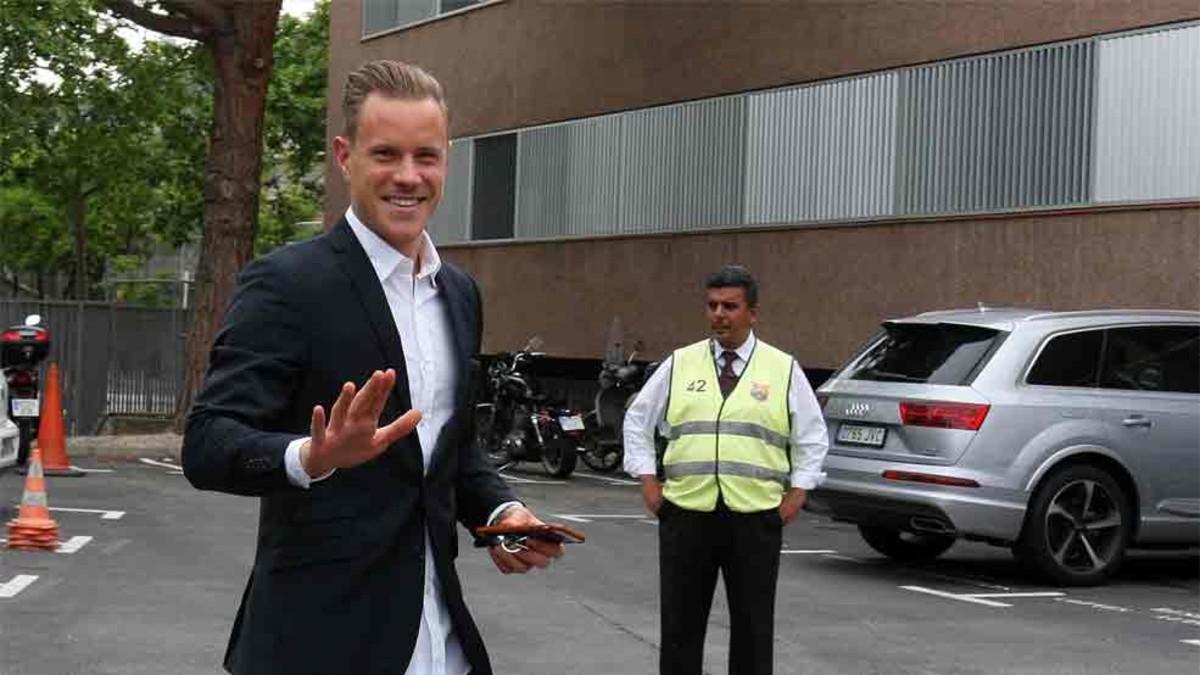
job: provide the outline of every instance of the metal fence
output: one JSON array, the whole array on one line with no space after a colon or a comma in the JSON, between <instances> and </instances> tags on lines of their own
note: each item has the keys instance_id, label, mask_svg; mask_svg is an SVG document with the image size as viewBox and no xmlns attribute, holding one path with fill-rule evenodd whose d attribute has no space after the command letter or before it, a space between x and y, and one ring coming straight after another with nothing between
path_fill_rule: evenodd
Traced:
<instances>
[{"instance_id":1,"label":"metal fence","mask_svg":"<svg viewBox=\"0 0 1200 675\"><path fill-rule=\"evenodd\" d=\"M70 436L95 434L109 415L147 415L172 416L176 409L177 393L182 385L186 318L185 310L143 308L91 302L0 299L0 328L20 324L28 314L40 314L51 339L50 355L42 367L54 362L59 365L67 431Z\"/></svg>"}]
</instances>

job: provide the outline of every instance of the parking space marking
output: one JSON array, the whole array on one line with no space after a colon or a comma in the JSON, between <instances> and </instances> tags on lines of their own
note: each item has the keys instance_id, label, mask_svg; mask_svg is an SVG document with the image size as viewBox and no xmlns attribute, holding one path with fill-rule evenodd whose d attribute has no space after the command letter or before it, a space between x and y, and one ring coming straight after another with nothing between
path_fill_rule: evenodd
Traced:
<instances>
[{"instance_id":1,"label":"parking space marking","mask_svg":"<svg viewBox=\"0 0 1200 675\"><path fill-rule=\"evenodd\" d=\"M851 562L858 564L865 564L866 561L861 559L843 555L835 553L823 553L821 557L832 559Z\"/></svg>"},{"instance_id":2,"label":"parking space marking","mask_svg":"<svg viewBox=\"0 0 1200 675\"><path fill-rule=\"evenodd\" d=\"M597 519L620 519L643 520L647 518L644 514L631 515L621 514L551 514L555 517L574 522L587 523Z\"/></svg>"},{"instance_id":3,"label":"parking space marking","mask_svg":"<svg viewBox=\"0 0 1200 675\"><path fill-rule=\"evenodd\" d=\"M86 545L93 540L93 536L78 535L80 536L74 536L65 542L60 542L59 547L56 552L66 554L71 554L75 553L81 549Z\"/></svg>"},{"instance_id":4,"label":"parking space marking","mask_svg":"<svg viewBox=\"0 0 1200 675\"><path fill-rule=\"evenodd\" d=\"M836 550L825 549L811 550L800 550L782 549L780 554L837 554Z\"/></svg>"},{"instance_id":5,"label":"parking space marking","mask_svg":"<svg viewBox=\"0 0 1200 675\"><path fill-rule=\"evenodd\" d=\"M902 589L936 596L951 599L994 607L1011 607L1011 604L982 599L975 598L969 595L956 594L918 586L900 586Z\"/></svg>"},{"instance_id":6,"label":"parking space marking","mask_svg":"<svg viewBox=\"0 0 1200 675\"><path fill-rule=\"evenodd\" d=\"M1011 607L1012 605L1008 603L999 602L993 599L1026 598L1054 598L1063 597L1065 593L1056 591L1040 592L977 593L960 594L917 586L907 586L899 586L903 589L961 601L995 607Z\"/></svg>"},{"instance_id":7,"label":"parking space marking","mask_svg":"<svg viewBox=\"0 0 1200 675\"><path fill-rule=\"evenodd\" d=\"M585 473L574 473L572 477L585 478L605 482L610 484L632 486L640 485L640 483L636 481L625 479L615 478Z\"/></svg>"},{"instance_id":8,"label":"parking space marking","mask_svg":"<svg viewBox=\"0 0 1200 675\"><path fill-rule=\"evenodd\" d=\"M170 475L182 475L183 473L179 465L169 462L161 461L148 458L139 458L139 462L152 466L170 469L173 471L166 472Z\"/></svg>"},{"instance_id":9,"label":"parking space marking","mask_svg":"<svg viewBox=\"0 0 1200 675\"><path fill-rule=\"evenodd\" d=\"M535 479L518 477L509 475L502 472L498 472L498 475L505 480L513 483L522 484L564 485L564 481L541 480Z\"/></svg>"},{"instance_id":10,"label":"parking space marking","mask_svg":"<svg viewBox=\"0 0 1200 675\"><path fill-rule=\"evenodd\" d=\"M110 520L121 520L125 515L127 511L117 510L93 509L87 508L49 507L49 511L88 513L96 513L101 514L101 519Z\"/></svg>"},{"instance_id":11,"label":"parking space marking","mask_svg":"<svg viewBox=\"0 0 1200 675\"><path fill-rule=\"evenodd\" d=\"M1200 639L1185 639L1181 641L1182 643L1200 647Z\"/></svg>"},{"instance_id":12,"label":"parking space marking","mask_svg":"<svg viewBox=\"0 0 1200 675\"><path fill-rule=\"evenodd\" d=\"M38 575L31 575L21 574L15 576L10 580L0 585L0 598L10 598L14 597L38 579Z\"/></svg>"},{"instance_id":13,"label":"parking space marking","mask_svg":"<svg viewBox=\"0 0 1200 675\"><path fill-rule=\"evenodd\" d=\"M87 473L115 473L114 469L85 468L72 465L70 465L70 469L77 471L81 471Z\"/></svg>"}]
</instances>

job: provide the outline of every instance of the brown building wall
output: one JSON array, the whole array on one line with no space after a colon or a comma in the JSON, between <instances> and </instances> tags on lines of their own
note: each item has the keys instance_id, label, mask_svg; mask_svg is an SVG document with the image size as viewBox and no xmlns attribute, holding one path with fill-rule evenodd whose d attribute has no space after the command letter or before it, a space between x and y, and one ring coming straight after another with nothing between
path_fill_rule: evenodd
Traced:
<instances>
[{"instance_id":1,"label":"brown building wall","mask_svg":"<svg viewBox=\"0 0 1200 675\"><path fill-rule=\"evenodd\" d=\"M340 89L346 74L364 60L386 57L412 61L430 69L446 86L452 110L451 135L456 137L761 88L767 88L1200 17L1197 0L804 0L700 2L616 2L581 0L507 0L362 42L360 0L337 0L331 8L329 133L341 129ZM331 220L346 207L346 192L335 172L329 174L326 217Z\"/></svg>"},{"instance_id":2,"label":"brown building wall","mask_svg":"<svg viewBox=\"0 0 1200 675\"><path fill-rule=\"evenodd\" d=\"M562 356L601 357L612 318L620 317L627 345L642 338L649 356L662 355L682 343L704 336L702 281L705 275L729 261L747 265L761 284L760 335L792 353L807 367L833 367L870 335L882 319L923 311L959 307L1014 305L1064 309L1119 307L1200 309L1200 207L1193 205L1134 211L1082 212L984 219L631 238L443 247L443 255L471 272L479 282L485 301L485 352L518 349L534 333L544 338L547 352Z\"/></svg>"},{"instance_id":3,"label":"brown building wall","mask_svg":"<svg viewBox=\"0 0 1200 675\"><path fill-rule=\"evenodd\" d=\"M620 316L628 343L641 337L651 356L704 334L700 286L703 275L731 260L750 266L763 283L762 336L795 353L806 366L829 367L841 362L883 318L931 309L992 304L1077 308L1132 306L1200 309L1200 206L1190 205L1154 209L1027 214L985 218L567 241L447 246L444 254L476 275L485 294L485 351L516 349L532 334L542 335L550 354L599 357L613 316ZM446 85L452 110L451 136L456 137L735 92L779 86L1200 17L1196 0L831 1L801 2L639 3L509 0L362 42L360 0L338 0L332 6L328 135L341 131L340 89L346 73L362 61L382 57L410 60L426 67ZM327 175L326 220L331 223L345 209L348 194L332 165Z\"/></svg>"}]
</instances>

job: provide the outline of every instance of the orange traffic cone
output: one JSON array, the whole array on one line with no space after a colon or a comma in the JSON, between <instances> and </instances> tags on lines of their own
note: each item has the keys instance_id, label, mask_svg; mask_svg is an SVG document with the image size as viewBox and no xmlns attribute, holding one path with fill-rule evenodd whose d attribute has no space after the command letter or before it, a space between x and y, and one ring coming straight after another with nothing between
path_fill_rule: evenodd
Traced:
<instances>
[{"instance_id":1,"label":"orange traffic cone","mask_svg":"<svg viewBox=\"0 0 1200 675\"><path fill-rule=\"evenodd\" d=\"M7 547L12 549L56 551L59 545L58 525L50 516L47 502L46 485L42 469L40 449L34 447L30 457L23 496L17 518L7 522Z\"/></svg>"},{"instance_id":2,"label":"orange traffic cone","mask_svg":"<svg viewBox=\"0 0 1200 675\"><path fill-rule=\"evenodd\" d=\"M42 450L45 463L43 468L45 475L56 476L83 476L86 472L71 467L66 452L64 426L62 412L62 399L60 391L59 369L56 363L51 363L48 368L47 381L44 388L37 442L37 446Z\"/></svg>"}]
</instances>

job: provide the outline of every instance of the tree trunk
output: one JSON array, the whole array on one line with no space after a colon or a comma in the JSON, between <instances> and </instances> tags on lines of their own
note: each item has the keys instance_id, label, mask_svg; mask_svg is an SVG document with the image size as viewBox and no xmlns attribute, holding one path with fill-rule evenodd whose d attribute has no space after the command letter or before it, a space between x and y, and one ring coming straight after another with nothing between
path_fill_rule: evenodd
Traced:
<instances>
[{"instance_id":1,"label":"tree trunk","mask_svg":"<svg viewBox=\"0 0 1200 675\"><path fill-rule=\"evenodd\" d=\"M213 56L215 86L212 127L206 169L203 237L193 289L185 353L184 380L177 405L176 429L182 431L191 402L204 377L209 351L234 287L237 272L251 259L257 227L264 111L273 58L273 43L280 2L234 3L226 9L230 30L211 34L205 40Z\"/></svg>"}]
</instances>

